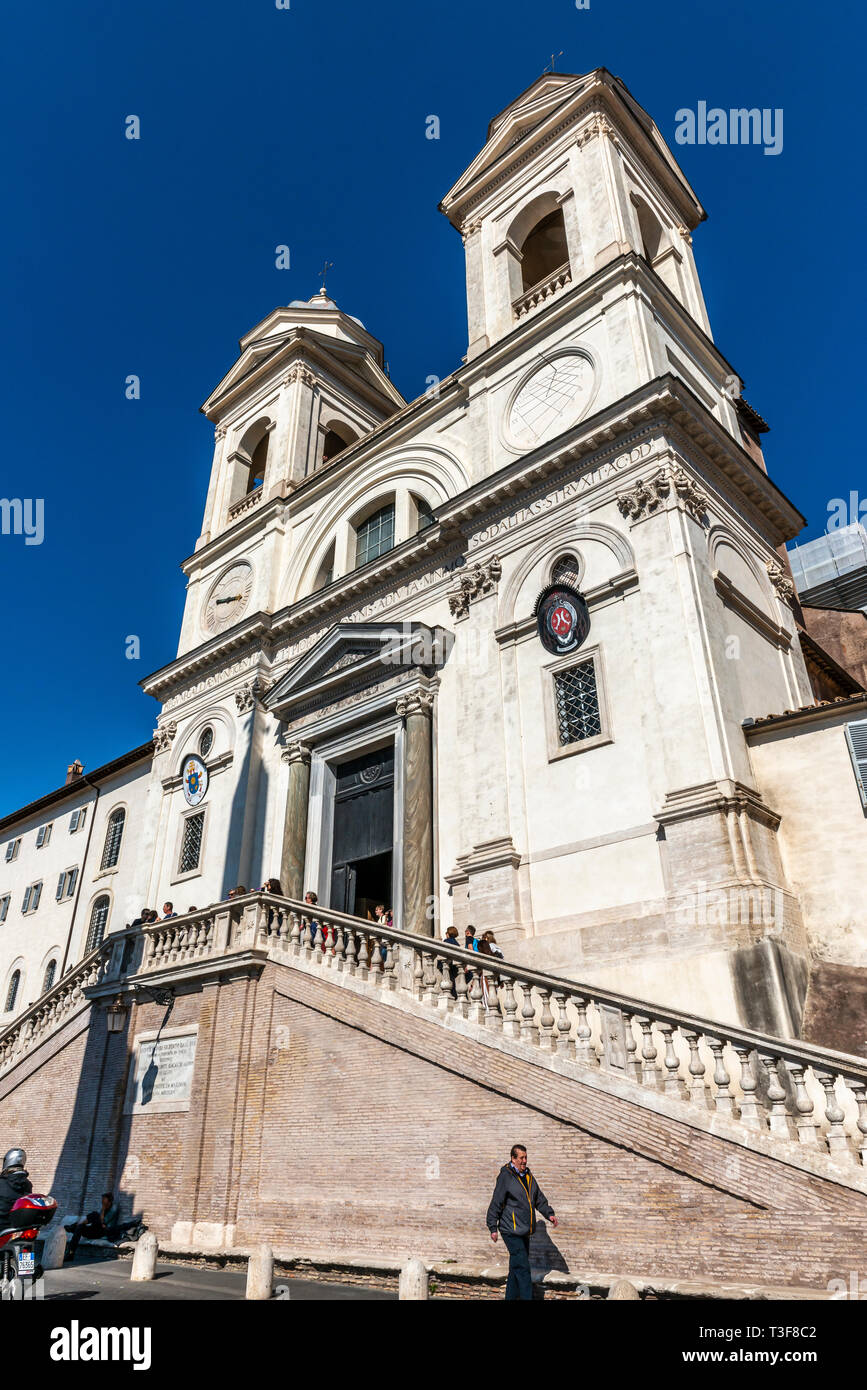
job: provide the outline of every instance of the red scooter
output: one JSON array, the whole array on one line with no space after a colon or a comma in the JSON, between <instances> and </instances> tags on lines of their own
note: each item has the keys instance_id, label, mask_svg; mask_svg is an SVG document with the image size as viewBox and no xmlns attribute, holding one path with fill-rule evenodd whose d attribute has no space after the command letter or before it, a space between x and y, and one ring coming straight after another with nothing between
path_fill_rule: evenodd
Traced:
<instances>
[{"instance_id":1,"label":"red scooter","mask_svg":"<svg viewBox=\"0 0 867 1390\"><path fill-rule=\"evenodd\" d=\"M57 1202L52 1197L36 1194L28 1194L16 1200L0 1228L0 1301L36 1299L38 1282L44 1276L42 1266L37 1264L34 1243L38 1238L41 1229L49 1224L57 1210Z\"/></svg>"}]
</instances>

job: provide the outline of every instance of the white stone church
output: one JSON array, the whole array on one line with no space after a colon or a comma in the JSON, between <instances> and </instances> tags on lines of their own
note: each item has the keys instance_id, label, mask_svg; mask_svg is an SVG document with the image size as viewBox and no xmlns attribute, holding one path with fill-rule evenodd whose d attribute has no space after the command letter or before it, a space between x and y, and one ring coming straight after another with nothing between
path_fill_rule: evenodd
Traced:
<instances>
[{"instance_id":1,"label":"white stone church","mask_svg":"<svg viewBox=\"0 0 867 1390\"><path fill-rule=\"evenodd\" d=\"M408 404L384 372L382 343L324 292L275 310L242 337L239 357L202 407L216 438L201 534L182 566L189 582L177 658L142 683L159 704L153 741L92 772L74 763L64 786L0 821L0 986L9 1022L110 932L170 900L179 914L277 878L283 892L364 916L381 902L405 931L493 930L508 959L715 1019L787 1036L822 1035L821 1009L809 1024L810 989L863 989L867 922L856 874L865 834L867 694L829 659L835 699L815 682L822 651L805 660L784 549L805 520L767 473L760 443L766 424L743 398L741 378L713 341L692 244L706 213L653 122L621 82L604 69L582 76L546 73L491 122L483 148L440 205L465 242L469 340L465 359L436 387ZM537 604L552 584L583 598L590 625L579 644L542 643ZM851 1052L867 1032L864 1012L841 1042Z\"/></svg>"}]
</instances>

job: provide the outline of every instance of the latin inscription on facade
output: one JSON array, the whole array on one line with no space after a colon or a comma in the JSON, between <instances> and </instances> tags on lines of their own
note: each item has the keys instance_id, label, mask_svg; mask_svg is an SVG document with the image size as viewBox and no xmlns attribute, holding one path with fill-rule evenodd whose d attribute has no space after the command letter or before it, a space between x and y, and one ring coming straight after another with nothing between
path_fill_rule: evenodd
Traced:
<instances>
[{"instance_id":1,"label":"latin inscription on facade","mask_svg":"<svg viewBox=\"0 0 867 1390\"><path fill-rule=\"evenodd\" d=\"M126 1106L127 1113L144 1114L188 1110L197 1040L197 1029L188 1029L181 1031L174 1031L157 1036L141 1035L136 1038L136 1062Z\"/></svg>"}]
</instances>

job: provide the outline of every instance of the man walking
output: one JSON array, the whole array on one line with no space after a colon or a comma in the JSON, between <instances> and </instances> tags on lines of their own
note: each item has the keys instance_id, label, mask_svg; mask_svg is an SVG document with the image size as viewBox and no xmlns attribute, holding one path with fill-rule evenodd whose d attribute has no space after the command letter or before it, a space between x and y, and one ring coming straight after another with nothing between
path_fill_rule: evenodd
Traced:
<instances>
[{"instance_id":1,"label":"man walking","mask_svg":"<svg viewBox=\"0 0 867 1390\"><path fill-rule=\"evenodd\" d=\"M506 1300L532 1300L532 1286L529 1253L529 1239L536 1227L536 1209L556 1228L558 1220L528 1167L527 1149L518 1143L511 1148L510 1162L501 1167L487 1214L486 1222L493 1242L497 1242L499 1230L509 1252L509 1271L505 1294Z\"/></svg>"}]
</instances>

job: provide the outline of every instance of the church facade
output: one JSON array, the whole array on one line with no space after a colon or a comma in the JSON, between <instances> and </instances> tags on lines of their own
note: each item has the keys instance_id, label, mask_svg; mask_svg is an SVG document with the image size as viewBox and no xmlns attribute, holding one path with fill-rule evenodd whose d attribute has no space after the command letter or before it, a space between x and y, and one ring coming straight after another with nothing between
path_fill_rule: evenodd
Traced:
<instances>
[{"instance_id":1,"label":"church facade","mask_svg":"<svg viewBox=\"0 0 867 1390\"><path fill-rule=\"evenodd\" d=\"M742 398L740 377L713 342L691 240L706 214L654 124L620 81L601 69L584 76L545 74L490 123L486 144L440 205L465 242L469 340L462 365L417 400L405 402L384 372L382 345L324 292L275 310L241 339L239 358L202 407L216 438L201 535L183 568L189 582L177 658L142 683L161 705L152 742L109 788L73 894L57 893L28 920L13 924L34 861L19 862L1 961L7 998L15 969L23 984L8 1017L38 996L45 954L68 933L73 960L100 934L170 900L178 913L275 878L291 899L313 890L322 904L363 917L382 903L402 930L440 935L451 925L493 931L508 960L781 1036L801 1036L811 973L836 950L833 924L817 932L805 910L797 860L780 845L787 798L809 795L762 744L760 777L743 724L813 705L816 692L799 636L784 548L805 520L767 473L760 443L765 423ZM57 839L95 790L74 769L67 787L0 824L24 855L49 816ZM546 593L579 596L582 641L539 622ZM849 787L844 837L864 834L856 778ZM109 817L123 807L122 851L108 864ZM845 965L857 972L850 931L867 934L854 900Z\"/></svg>"}]
</instances>

